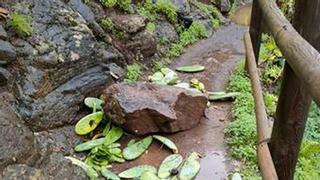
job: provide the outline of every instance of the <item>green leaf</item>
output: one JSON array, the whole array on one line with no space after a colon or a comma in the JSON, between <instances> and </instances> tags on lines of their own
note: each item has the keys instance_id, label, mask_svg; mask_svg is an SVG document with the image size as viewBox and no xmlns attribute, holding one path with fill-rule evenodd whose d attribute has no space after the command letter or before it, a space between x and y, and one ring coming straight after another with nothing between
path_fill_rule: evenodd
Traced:
<instances>
[{"instance_id":1,"label":"green leaf","mask_svg":"<svg viewBox=\"0 0 320 180\"><path fill-rule=\"evenodd\" d=\"M173 142L169 139L165 137L157 135L153 135L153 139L154 138L159 141L165 145L169 148L172 149L174 153L178 153L178 149L174 142Z\"/></svg>"},{"instance_id":2,"label":"green leaf","mask_svg":"<svg viewBox=\"0 0 320 180\"><path fill-rule=\"evenodd\" d=\"M134 139L132 139L128 142L127 147L132 145L137 142L136 141L135 139Z\"/></svg>"},{"instance_id":3,"label":"green leaf","mask_svg":"<svg viewBox=\"0 0 320 180\"><path fill-rule=\"evenodd\" d=\"M115 142L121 138L123 134L123 132L122 128L114 126L113 125L110 131L105 137L106 141L105 139L105 144L110 144Z\"/></svg>"},{"instance_id":4,"label":"green leaf","mask_svg":"<svg viewBox=\"0 0 320 180\"><path fill-rule=\"evenodd\" d=\"M130 146L126 147L123 151L123 155L126 160L132 160L138 158L140 156L148 149L152 142L152 136L149 136L137 142Z\"/></svg>"},{"instance_id":5,"label":"green leaf","mask_svg":"<svg viewBox=\"0 0 320 180\"><path fill-rule=\"evenodd\" d=\"M163 84L169 85L173 85L177 83L179 79L177 73L171 70L164 76L164 77L161 82Z\"/></svg>"},{"instance_id":6,"label":"green leaf","mask_svg":"<svg viewBox=\"0 0 320 180\"><path fill-rule=\"evenodd\" d=\"M88 115L79 120L75 127L75 130L76 134L80 135L84 135L89 133L95 129L101 121L103 117L103 112L99 111L101 112L96 112Z\"/></svg>"},{"instance_id":7,"label":"green leaf","mask_svg":"<svg viewBox=\"0 0 320 180\"><path fill-rule=\"evenodd\" d=\"M158 170L154 167L149 165L139 165L141 166L137 166L126 170L120 173L119 176L121 178L126 178L128 179L133 178L137 178L141 176L142 174L143 173L147 171L155 174L157 171Z\"/></svg>"},{"instance_id":8,"label":"green leaf","mask_svg":"<svg viewBox=\"0 0 320 180\"><path fill-rule=\"evenodd\" d=\"M241 175L239 173L235 173L232 175L232 179L230 180L242 180Z\"/></svg>"},{"instance_id":9,"label":"green leaf","mask_svg":"<svg viewBox=\"0 0 320 180\"><path fill-rule=\"evenodd\" d=\"M205 67L200 65L191 65L189 66L184 66L176 68L177 71L191 73L200 72L205 70Z\"/></svg>"},{"instance_id":10,"label":"green leaf","mask_svg":"<svg viewBox=\"0 0 320 180\"><path fill-rule=\"evenodd\" d=\"M171 170L176 169L180 166L183 161L183 157L179 154L174 154L165 158L161 164L158 171L158 176L161 178L168 178L171 174Z\"/></svg>"},{"instance_id":11,"label":"green leaf","mask_svg":"<svg viewBox=\"0 0 320 180\"><path fill-rule=\"evenodd\" d=\"M72 164L76 165L80 167L85 171L87 175L90 179L91 180L97 180L99 176L97 172L94 169L83 162L75 158L71 157L68 157L70 156L64 158L69 159L72 163Z\"/></svg>"},{"instance_id":12,"label":"green leaf","mask_svg":"<svg viewBox=\"0 0 320 180\"><path fill-rule=\"evenodd\" d=\"M93 140L88 141L84 143L82 143L76 146L75 149L76 152L80 152L84 151L89 150L97 146L104 144L105 140L104 136L103 138L100 138Z\"/></svg>"},{"instance_id":13,"label":"green leaf","mask_svg":"<svg viewBox=\"0 0 320 180\"><path fill-rule=\"evenodd\" d=\"M142 173L140 180L160 180L160 178L158 177L153 173L149 171L146 171Z\"/></svg>"},{"instance_id":14,"label":"green leaf","mask_svg":"<svg viewBox=\"0 0 320 180\"><path fill-rule=\"evenodd\" d=\"M97 110L101 110L103 109L102 104L103 106L104 101L100 99L92 97L89 97L85 98L84 102L86 106L93 109L96 108Z\"/></svg>"},{"instance_id":15,"label":"green leaf","mask_svg":"<svg viewBox=\"0 0 320 180\"><path fill-rule=\"evenodd\" d=\"M227 92L208 92L209 100L212 101L221 100L228 99L232 98L232 99L241 94L237 92L225 93Z\"/></svg>"},{"instance_id":16,"label":"green leaf","mask_svg":"<svg viewBox=\"0 0 320 180\"><path fill-rule=\"evenodd\" d=\"M108 180L120 180L120 178L115 174L106 168L104 168L106 167L102 168L101 172L102 176L106 178Z\"/></svg>"},{"instance_id":17,"label":"green leaf","mask_svg":"<svg viewBox=\"0 0 320 180\"><path fill-rule=\"evenodd\" d=\"M161 72L158 72L154 73L151 77L150 75L148 79L150 80L148 81L155 82L160 82L164 77L164 76Z\"/></svg>"},{"instance_id":18,"label":"green leaf","mask_svg":"<svg viewBox=\"0 0 320 180\"><path fill-rule=\"evenodd\" d=\"M200 164L198 160L199 159L199 155L196 153L192 153L185 161L181 168L180 172L178 176L180 180L190 180L194 179L194 178L198 173L200 169Z\"/></svg>"},{"instance_id":19,"label":"green leaf","mask_svg":"<svg viewBox=\"0 0 320 180\"><path fill-rule=\"evenodd\" d=\"M111 120L109 120L102 133L104 136L108 136L107 135L109 132L111 128Z\"/></svg>"}]
</instances>

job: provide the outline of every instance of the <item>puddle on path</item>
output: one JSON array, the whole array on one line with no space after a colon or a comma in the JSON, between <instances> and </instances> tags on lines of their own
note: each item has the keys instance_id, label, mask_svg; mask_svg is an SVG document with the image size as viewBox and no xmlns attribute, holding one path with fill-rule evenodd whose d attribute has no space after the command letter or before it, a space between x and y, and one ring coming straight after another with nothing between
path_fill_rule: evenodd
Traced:
<instances>
[{"instance_id":1,"label":"puddle on path","mask_svg":"<svg viewBox=\"0 0 320 180\"><path fill-rule=\"evenodd\" d=\"M213 103L206 109L206 117L202 119L198 126L190 130L173 134L165 135L176 143L182 155L185 156L195 151L202 154L201 165L201 169L196 179L199 180L214 180L226 179L228 173L234 169L237 163L227 155L227 146L225 142L224 130L230 121L231 117L231 102L221 102L217 103ZM233 24L221 28L211 37L201 41L192 46L187 49L185 54L174 60L170 67L173 69L182 65L201 64L207 68L204 72L192 74L179 73L179 76L182 81L187 82L194 77L205 83L206 88L210 91L223 91L231 73L240 59L244 57L243 36L246 28ZM134 166L145 164L153 165L158 167L164 158L172 153L169 150L158 143L153 143L147 152L136 160L122 164L117 164L113 166L112 171L118 172ZM127 136L119 142L124 145L133 137Z\"/></svg>"}]
</instances>

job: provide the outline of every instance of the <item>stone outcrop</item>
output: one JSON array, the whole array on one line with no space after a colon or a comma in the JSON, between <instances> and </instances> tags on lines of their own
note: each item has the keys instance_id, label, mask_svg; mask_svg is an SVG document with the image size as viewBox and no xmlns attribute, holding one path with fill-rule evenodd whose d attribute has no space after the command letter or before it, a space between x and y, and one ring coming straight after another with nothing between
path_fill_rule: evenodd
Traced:
<instances>
[{"instance_id":1,"label":"stone outcrop","mask_svg":"<svg viewBox=\"0 0 320 180\"><path fill-rule=\"evenodd\" d=\"M32 18L31 24L33 31L31 37L18 37L12 32L8 32L10 43L0 41L0 60L10 61L15 60L14 64L7 64L7 71L1 70L0 77L1 84L8 83L18 100L17 108L21 116L33 130L39 131L58 127L75 122L83 100L87 96L91 94L99 94L103 87L111 83L112 79L109 73L109 69L102 65L109 63L118 57L115 50L107 44L102 42L98 42L89 26L93 24L99 25L94 20L93 14L89 8L76 0L69 1L69 6L63 1L48 1L44 0L18 1L14 0L0 5L10 10L23 14ZM15 81L8 81L8 72L14 69L12 76Z\"/></svg>"},{"instance_id":2,"label":"stone outcrop","mask_svg":"<svg viewBox=\"0 0 320 180\"><path fill-rule=\"evenodd\" d=\"M171 133L186 130L196 126L200 121L204 114L207 102L207 98L203 94L171 86L166 86L140 82L136 83L122 83L113 85L107 88L104 92L105 102L105 112L111 117L112 121L121 126L129 132L142 135L143 134L162 132Z\"/></svg>"}]
</instances>

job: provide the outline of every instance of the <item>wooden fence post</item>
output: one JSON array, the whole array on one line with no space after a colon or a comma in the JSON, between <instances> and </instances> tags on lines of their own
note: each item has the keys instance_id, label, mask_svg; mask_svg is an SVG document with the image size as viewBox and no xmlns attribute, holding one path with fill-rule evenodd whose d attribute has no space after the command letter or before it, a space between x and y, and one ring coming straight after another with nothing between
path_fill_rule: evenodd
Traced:
<instances>
[{"instance_id":1,"label":"wooden fence post","mask_svg":"<svg viewBox=\"0 0 320 180\"><path fill-rule=\"evenodd\" d=\"M253 48L255 56L256 62L260 61L259 60L259 56L261 39L261 32L262 16L262 12L258 4L258 0L253 0L252 7L251 20L250 24L250 28L249 30Z\"/></svg>"},{"instance_id":2,"label":"wooden fence post","mask_svg":"<svg viewBox=\"0 0 320 180\"><path fill-rule=\"evenodd\" d=\"M286 63L284 71L284 75L280 94L278 104L274 125L270 143L269 145L272 157L280 180L291 180L293 179L299 151L304 132L306 122L311 102L311 99L304 85L296 75L288 64ZM296 0L296 10L294 20L294 26L299 33L312 45L319 51L320 49L320 0Z\"/></svg>"}]
</instances>

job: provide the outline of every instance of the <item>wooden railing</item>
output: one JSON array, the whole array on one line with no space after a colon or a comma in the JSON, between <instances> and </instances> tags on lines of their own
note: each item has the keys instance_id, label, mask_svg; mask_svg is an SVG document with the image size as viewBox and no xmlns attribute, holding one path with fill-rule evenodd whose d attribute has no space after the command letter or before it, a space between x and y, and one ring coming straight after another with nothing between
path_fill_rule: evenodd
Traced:
<instances>
[{"instance_id":1,"label":"wooden railing","mask_svg":"<svg viewBox=\"0 0 320 180\"><path fill-rule=\"evenodd\" d=\"M275 1L271 0L253 0L252 17L251 16L250 32L246 33L244 38L246 50L246 57L247 67L251 80L255 105L258 138L257 149L257 153L261 175L265 179L293 179L299 151L304 131L309 108L312 100L320 107L320 55L318 51L320 48L320 31L320 0L296 0L295 16L293 22L295 27L287 20L278 7ZM268 121L262 93L257 65L259 58L259 53L262 27L267 27L286 60L283 77L282 86L277 107L277 110L271 136L268 130L267 121Z\"/></svg>"}]
</instances>

